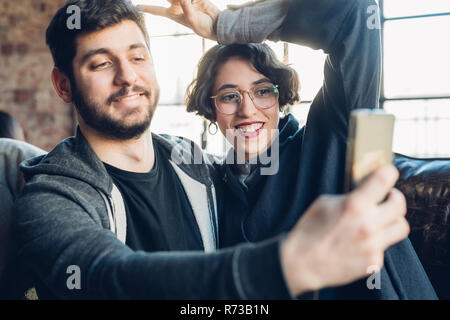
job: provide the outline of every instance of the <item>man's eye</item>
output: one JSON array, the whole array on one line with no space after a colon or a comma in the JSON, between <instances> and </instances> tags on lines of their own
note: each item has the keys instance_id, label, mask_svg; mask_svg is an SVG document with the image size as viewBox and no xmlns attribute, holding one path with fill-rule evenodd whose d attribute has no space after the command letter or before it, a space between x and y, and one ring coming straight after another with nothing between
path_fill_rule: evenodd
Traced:
<instances>
[{"instance_id":1,"label":"man's eye","mask_svg":"<svg viewBox=\"0 0 450 320\"><path fill-rule=\"evenodd\" d=\"M92 66L93 71L94 70L99 69L106 67L109 63L110 62L102 62L104 63L97 64Z\"/></svg>"},{"instance_id":2,"label":"man's eye","mask_svg":"<svg viewBox=\"0 0 450 320\"><path fill-rule=\"evenodd\" d=\"M145 60L145 58L141 56L140 57L136 57L132 59L135 61L140 62Z\"/></svg>"},{"instance_id":3,"label":"man's eye","mask_svg":"<svg viewBox=\"0 0 450 320\"><path fill-rule=\"evenodd\" d=\"M225 103L229 103L238 102L240 98L238 94L234 93L228 93L230 94L225 94L220 97L220 101Z\"/></svg>"}]
</instances>

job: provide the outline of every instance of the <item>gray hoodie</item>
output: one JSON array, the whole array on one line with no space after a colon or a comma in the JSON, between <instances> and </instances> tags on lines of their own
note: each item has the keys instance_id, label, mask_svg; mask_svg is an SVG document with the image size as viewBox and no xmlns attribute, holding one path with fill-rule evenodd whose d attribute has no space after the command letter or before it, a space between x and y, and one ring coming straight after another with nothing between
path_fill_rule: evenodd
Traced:
<instances>
[{"instance_id":1,"label":"gray hoodie","mask_svg":"<svg viewBox=\"0 0 450 320\"><path fill-rule=\"evenodd\" d=\"M174 166L187 194L197 219L203 211L204 218L202 237L205 250L214 252L135 252L124 244L126 228L118 215L121 198L113 196L113 184L101 161L78 129L77 135L61 142L47 155L37 157L23 163L21 168L27 181L22 194L16 204L16 232L20 246L19 254L22 263L30 267L37 280L36 287L39 298L126 299L240 299L289 298L279 260L279 237L257 245L245 244L227 250L213 251L207 240L216 237L214 224L215 208L213 159L201 154L195 145L181 138L153 135L153 143L160 145ZM188 164L200 155L203 160L201 164Z\"/></svg>"}]
</instances>

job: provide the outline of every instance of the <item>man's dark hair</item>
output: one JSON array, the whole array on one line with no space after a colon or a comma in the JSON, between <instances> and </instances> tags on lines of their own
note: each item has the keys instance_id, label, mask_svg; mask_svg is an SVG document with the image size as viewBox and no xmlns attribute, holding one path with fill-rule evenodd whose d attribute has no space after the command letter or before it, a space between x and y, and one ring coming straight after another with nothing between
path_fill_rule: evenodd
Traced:
<instances>
[{"instance_id":1,"label":"man's dark hair","mask_svg":"<svg viewBox=\"0 0 450 320\"><path fill-rule=\"evenodd\" d=\"M20 125L14 117L7 113L2 111L0 111L0 138L5 138L16 139L16 129L21 127Z\"/></svg>"},{"instance_id":2,"label":"man's dark hair","mask_svg":"<svg viewBox=\"0 0 450 320\"><path fill-rule=\"evenodd\" d=\"M78 35L84 34L101 30L118 24L125 20L134 21L142 31L146 41L147 46L149 47L149 37L146 29L144 17L141 10L128 0L69 0L66 5L58 10L49 25L46 32L46 42L49 47L52 54L55 66L61 71L68 76L73 84L73 74L72 63L76 53L76 39ZM75 6L79 8L80 16L80 28L69 28L67 22L70 17L78 11L67 10L70 6Z\"/></svg>"},{"instance_id":3,"label":"man's dark hair","mask_svg":"<svg viewBox=\"0 0 450 320\"><path fill-rule=\"evenodd\" d=\"M203 56L198 65L198 69L197 76L189 86L187 90L187 96L186 103L188 112L195 112L200 115L211 121L216 121L216 112L213 99L209 98L213 95L213 89L216 77L220 67L233 57L238 57L251 62L257 71L270 79L272 83L278 85L279 93L279 105L281 110L286 106L299 102L299 93L300 84L297 72L292 68L279 61L271 48L265 44L234 44L230 45L217 45L212 48Z\"/></svg>"}]
</instances>

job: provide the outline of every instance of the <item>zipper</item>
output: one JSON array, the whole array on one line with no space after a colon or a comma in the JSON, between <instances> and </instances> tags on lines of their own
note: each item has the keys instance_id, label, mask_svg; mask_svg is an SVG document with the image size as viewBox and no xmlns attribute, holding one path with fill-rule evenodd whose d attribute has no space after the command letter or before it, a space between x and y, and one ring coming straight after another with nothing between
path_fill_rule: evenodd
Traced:
<instances>
[{"instance_id":1,"label":"zipper","mask_svg":"<svg viewBox=\"0 0 450 320\"><path fill-rule=\"evenodd\" d=\"M213 183L209 189L209 192L207 192L208 204L210 215L211 230L213 234L215 244L215 248L217 251L219 243L218 242L219 238L218 221L218 217L216 209L214 205L215 202L217 207L218 207L217 200L217 195L215 192L215 188ZM216 198L214 200L214 194L216 194Z\"/></svg>"},{"instance_id":2,"label":"zipper","mask_svg":"<svg viewBox=\"0 0 450 320\"><path fill-rule=\"evenodd\" d=\"M112 217L114 225L114 234L118 235L117 229L116 214L116 209L115 204L112 198L112 195L108 195L108 199L110 204Z\"/></svg>"}]
</instances>

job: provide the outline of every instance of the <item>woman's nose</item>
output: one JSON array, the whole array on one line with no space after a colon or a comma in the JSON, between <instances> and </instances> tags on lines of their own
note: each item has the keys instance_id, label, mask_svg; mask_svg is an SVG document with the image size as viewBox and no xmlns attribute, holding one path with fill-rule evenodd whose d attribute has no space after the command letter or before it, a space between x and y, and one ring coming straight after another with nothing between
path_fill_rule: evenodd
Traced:
<instances>
[{"instance_id":1,"label":"woman's nose","mask_svg":"<svg viewBox=\"0 0 450 320\"><path fill-rule=\"evenodd\" d=\"M247 117L252 115L256 113L257 112L257 108L254 103L250 96L249 92L245 91L246 92L242 92L242 100L240 105L238 109L238 114L242 117Z\"/></svg>"}]
</instances>

